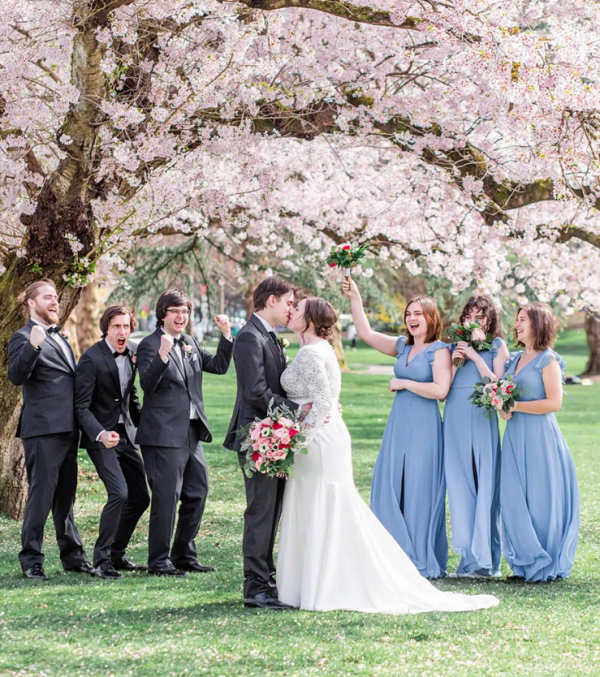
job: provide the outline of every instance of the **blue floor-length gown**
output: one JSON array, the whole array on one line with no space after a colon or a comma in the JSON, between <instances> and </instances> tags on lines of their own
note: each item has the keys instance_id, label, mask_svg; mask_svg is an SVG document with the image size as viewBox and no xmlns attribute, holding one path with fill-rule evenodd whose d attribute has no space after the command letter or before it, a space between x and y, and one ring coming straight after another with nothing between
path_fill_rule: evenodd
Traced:
<instances>
[{"instance_id":1,"label":"blue floor-length gown","mask_svg":"<svg viewBox=\"0 0 600 677\"><path fill-rule=\"evenodd\" d=\"M503 553L514 573L529 582L546 581L569 576L574 562L579 530L579 495L575 467L569 450L553 413L538 415L515 412L507 423L503 441L501 477L501 510L503 529ZM507 364L506 374L513 374L522 392L521 402L545 399L546 395L541 372L553 359L557 359L563 371L565 364L558 354L547 348L515 374L522 351L512 354Z\"/></svg>"},{"instance_id":2,"label":"blue floor-length gown","mask_svg":"<svg viewBox=\"0 0 600 677\"><path fill-rule=\"evenodd\" d=\"M407 554L425 578L438 578L446 575L448 548L445 525L445 489L442 423L437 400L425 398L406 390L396 392L374 471L371 492L371 509ZM396 378L424 382L433 382L432 366L436 350L448 348L442 341L435 341L420 352L407 364L412 346L406 346L407 337L401 336L397 343L397 359L394 369Z\"/></svg>"},{"instance_id":3,"label":"blue floor-length gown","mask_svg":"<svg viewBox=\"0 0 600 677\"><path fill-rule=\"evenodd\" d=\"M478 574L492 576L499 575L501 556L500 521L500 439L497 415L475 407L469 399L474 385L482 379L475 363L467 359L463 366L457 370L444 410L444 455L446 478L452 530L452 548L462 556L457 570L458 575ZM493 362L504 342L499 336L493 340L491 349L479 352L489 369L493 370ZM449 348L453 351L455 343Z\"/></svg>"}]
</instances>

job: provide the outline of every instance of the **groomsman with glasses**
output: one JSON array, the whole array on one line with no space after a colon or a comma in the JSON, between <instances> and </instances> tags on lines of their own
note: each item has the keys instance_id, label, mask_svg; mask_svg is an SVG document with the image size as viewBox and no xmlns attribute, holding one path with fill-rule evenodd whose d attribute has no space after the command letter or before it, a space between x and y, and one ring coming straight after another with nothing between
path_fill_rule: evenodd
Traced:
<instances>
[{"instance_id":1,"label":"groomsman with glasses","mask_svg":"<svg viewBox=\"0 0 600 677\"><path fill-rule=\"evenodd\" d=\"M213 440L204 408L202 385L203 373L226 374L232 357L232 340L228 317L223 314L214 319L222 334L215 356L202 348L185 332L192 306L189 297L180 289L170 289L159 296L156 308L157 330L141 341L136 354L144 400L136 441L140 444L152 495L149 529L149 572L156 575L169 576L186 576L188 572L207 572L215 569L198 562L194 540L199 530L208 492L208 476L202 443ZM179 516L172 546L171 542L179 503Z\"/></svg>"},{"instance_id":2,"label":"groomsman with glasses","mask_svg":"<svg viewBox=\"0 0 600 677\"><path fill-rule=\"evenodd\" d=\"M30 285L20 297L28 322L9 339L9 379L15 386L22 386L23 402L16 434L23 442L29 490L22 529L22 548L19 554L20 563L25 577L36 580L48 580L43 567L44 557L42 550L45 525L50 511L52 513L62 565L65 571L92 574L93 570L84 552L80 536L74 522L73 511L77 485L77 458L79 435L73 404L76 361L67 336L58 326L59 299L53 280L41 280Z\"/></svg>"},{"instance_id":3,"label":"groomsman with glasses","mask_svg":"<svg viewBox=\"0 0 600 677\"><path fill-rule=\"evenodd\" d=\"M75 386L75 411L82 429L82 445L87 451L107 491L107 502L101 515L99 533L94 552L94 575L104 579L122 579L120 571L147 570L145 566L136 564L126 557L125 552L139 520L149 505L150 501L142 458L134 443L141 410L135 385L135 345L128 341L136 323L132 310L128 307L115 305L106 309L99 322L103 338L87 350L81 357L76 371Z\"/></svg>"}]
</instances>

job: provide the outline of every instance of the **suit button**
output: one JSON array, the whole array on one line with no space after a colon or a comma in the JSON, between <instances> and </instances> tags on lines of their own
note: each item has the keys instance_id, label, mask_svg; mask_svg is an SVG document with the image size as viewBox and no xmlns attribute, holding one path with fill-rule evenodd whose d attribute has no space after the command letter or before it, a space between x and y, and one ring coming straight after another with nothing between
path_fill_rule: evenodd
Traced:
<instances>
[{"instance_id":1,"label":"suit button","mask_svg":"<svg viewBox=\"0 0 600 677\"><path fill-rule=\"evenodd\" d=\"M116 398L115 399L114 401L116 402L120 402L120 399Z\"/></svg>"}]
</instances>

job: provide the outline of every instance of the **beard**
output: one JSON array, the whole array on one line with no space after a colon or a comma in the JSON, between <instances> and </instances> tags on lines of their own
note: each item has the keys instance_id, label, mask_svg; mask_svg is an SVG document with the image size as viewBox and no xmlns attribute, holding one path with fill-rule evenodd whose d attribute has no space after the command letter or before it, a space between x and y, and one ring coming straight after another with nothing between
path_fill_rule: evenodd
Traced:
<instances>
[{"instance_id":1,"label":"beard","mask_svg":"<svg viewBox=\"0 0 600 677\"><path fill-rule=\"evenodd\" d=\"M57 312L50 311L44 308L42 308L36 305L34 309L37 315L44 324L49 325L53 325L58 323L59 318Z\"/></svg>"}]
</instances>

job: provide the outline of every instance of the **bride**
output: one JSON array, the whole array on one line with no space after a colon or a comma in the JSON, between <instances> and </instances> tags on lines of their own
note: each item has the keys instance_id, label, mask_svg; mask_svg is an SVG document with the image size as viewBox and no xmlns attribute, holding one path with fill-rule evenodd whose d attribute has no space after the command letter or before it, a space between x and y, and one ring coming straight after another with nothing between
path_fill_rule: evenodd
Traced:
<instances>
[{"instance_id":1,"label":"bride","mask_svg":"<svg viewBox=\"0 0 600 677\"><path fill-rule=\"evenodd\" d=\"M353 481L350 436L337 407L341 386L341 374L336 356L328 341L337 318L336 312L328 302L319 298L306 298L292 310L288 327L298 335L301 347L297 356L280 378L289 398L299 403L312 402L312 408L303 423L308 441L308 454L296 456L292 475L288 481L284 497L277 565L277 576L280 600L295 607L324 611L338 609L377 613L404 614L434 611L469 611L498 605L498 599L489 595L466 595L439 591L421 575L395 540L385 529L359 495Z\"/></svg>"}]
</instances>

